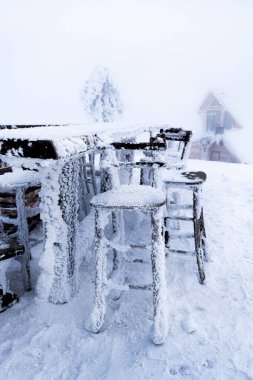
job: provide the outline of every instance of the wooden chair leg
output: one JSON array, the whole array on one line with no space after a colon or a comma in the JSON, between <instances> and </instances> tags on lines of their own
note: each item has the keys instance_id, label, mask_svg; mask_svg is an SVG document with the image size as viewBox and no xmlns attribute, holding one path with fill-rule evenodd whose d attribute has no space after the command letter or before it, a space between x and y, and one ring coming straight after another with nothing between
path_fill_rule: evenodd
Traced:
<instances>
[{"instance_id":1,"label":"wooden chair leg","mask_svg":"<svg viewBox=\"0 0 253 380\"><path fill-rule=\"evenodd\" d=\"M201 244L203 253L204 261L207 262L209 261L208 251L206 241L206 232L204 223L203 208L201 210L201 227L200 225L201 233Z\"/></svg>"},{"instance_id":2,"label":"wooden chair leg","mask_svg":"<svg viewBox=\"0 0 253 380\"><path fill-rule=\"evenodd\" d=\"M158 209L151 212L151 234L152 238L151 245L151 259L152 265L153 287L154 320L153 329L153 342L156 344L162 344L167 336L168 330L168 325L166 299L166 289L165 266L164 241L161 232L162 211Z\"/></svg>"},{"instance_id":3,"label":"wooden chair leg","mask_svg":"<svg viewBox=\"0 0 253 380\"><path fill-rule=\"evenodd\" d=\"M113 234L117 234L118 232L119 227L118 224L118 216L116 211L113 211L112 214L112 228ZM113 248L112 250L113 254L113 271L117 270L118 266L118 254L117 250Z\"/></svg>"},{"instance_id":4,"label":"wooden chair leg","mask_svg":"<svg viewBox=\"0 0 253 380\"><path fill-rule=\"evenodd\" d=\"M205 279L205 274L203 260L203 256L201 246L201 212L199 211L200 207L200 204L199 189L197 189L193 191L193 216L194 230L195 248L197 264L199 276L199 280L200 284L203 284Z\"/></svg>"},{"instance_id":5,"label":"wooden chair leg","mask_svg":"<svg viewBox=\"0 0 253 380\"><path fill-rule=\"evenodd\" d=\"M95 210L95 249L96 263L95 286L95 292L94 303L90 319L90 324L89 329L94 333L98 333L103 323L106 308L105 291L105 286L104 281L106 274L106 243L104 237L105 220L105 216L102 210Z\"/></svg>"}]
</instances>

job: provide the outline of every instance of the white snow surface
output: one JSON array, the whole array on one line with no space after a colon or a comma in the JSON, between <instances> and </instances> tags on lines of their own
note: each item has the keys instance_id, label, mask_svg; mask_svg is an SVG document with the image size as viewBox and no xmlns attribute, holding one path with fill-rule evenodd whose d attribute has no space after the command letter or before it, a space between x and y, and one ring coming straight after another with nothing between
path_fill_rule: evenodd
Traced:
<instances>
[{"instance_id":1,"label":"white snow surface","mask_svg":"<svg viewBox=\"0 0 253 380\"><path fill-rule=\"evenodd\" d=\"M231 130L233 131L228 131L225 133L223 138L226 146L239 160L243 163L253 164L252 140L251 134L249 134L247 130Z\"/></svg>"},{"instance_id":2,"label":"white snow surface","mask_svg":"<svg viewBox=\"0 0 253 380\"><path fill-rule=\"evenodd\" d=\"M166 258L167 275L168 319L170 330L164 345L156 346L151 342L149 330L152 324L153 314L152 295L147 291L135 290L109 295L105 323L100 333L94 335L86 330L85 326L90 314L93 297L95 263L92 244L94 233L93 217L92 213L81 223L79 233L79 251L84 250L85 256L80 269L81 282L78 294L71 302L63 305L56 305L38 302L33 291L23 294L18 263L14 262L8 272L11 288L21 295L20 302L12 308L0 315L0 379L10 380L55 379L68 380L121 379L157 379L246 380L253 379L253 363L252 359L253 341L252 319L253 301L253 260L252 256L253 234L253 167L248 165L195 161L189 161L189 170L205 170L207 174L203 197L210 261L206 266L206 284L202 286L198 283L195 258L170 255ZM138 219L127 227L132 238L139 243L150 236L149 226ZM133 279L151 278L151 268L149 264L131 264L129 276ZM39 276L38 260L42 250L42 245L33 248L32 271L33 290ZM141 253L148 262L149 251Z\"/></svg>"}]
</instances>

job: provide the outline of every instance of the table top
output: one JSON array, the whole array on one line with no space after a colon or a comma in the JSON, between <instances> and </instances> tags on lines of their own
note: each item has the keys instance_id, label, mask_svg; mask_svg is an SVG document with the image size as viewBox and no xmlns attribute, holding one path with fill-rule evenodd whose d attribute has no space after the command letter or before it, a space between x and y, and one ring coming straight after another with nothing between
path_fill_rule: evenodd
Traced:
<instances>
[{"instance_id":1,"label":"table top","mask_svg":"<svg viewBox=\"0 0 253 380\"><path fill-rule=\"evenodd\" d=\"M158 130L161 126L150 126L146 124L133 124L117 122L112 123L100 123L78 124L47 125L37 125L31 126L27 125L15 126L0 126L0 140L10 139L35 140L51 140L53 141L76 137L92 135L97 134L107 138L111 136L114 140L116 135L123 137L134 136L144 130Z\"/></svg>"},{"instance_id":2,"label":"table top","mask_svg":"<svg viewBox=\"0 0 253 380\"><path fill-rule=\"evenodd\" d=\"M40 126L23 128L3 129L0 130L0 152L1 156L27 157L37 159L57 159L71 156L71 155L86 151L95 146L95 139L92 135L92 128L87 128L83 125L62 125L60 126Z\"/></svg>"},{"instance_id":3,"label":"table top","mask_svg":"<svg viewBox=\"0 0 253 380\"><path fill-rule=\"evenodd\" d=\"M91 124L75 124L36 126L29 127L22 125L21 128L13 125L11 129L7 129L11 126L5 126L8 128L0 129L0 155L3 160L4 156L27 157L37 159L58 159L71 156L71 155L86 151L95 146L99 139L93 136L97 135L103 140L107 142L121 136L132 136L143 130L144 125L132 125L120 123L93 123Z\"/></svg>"}]
</instances>

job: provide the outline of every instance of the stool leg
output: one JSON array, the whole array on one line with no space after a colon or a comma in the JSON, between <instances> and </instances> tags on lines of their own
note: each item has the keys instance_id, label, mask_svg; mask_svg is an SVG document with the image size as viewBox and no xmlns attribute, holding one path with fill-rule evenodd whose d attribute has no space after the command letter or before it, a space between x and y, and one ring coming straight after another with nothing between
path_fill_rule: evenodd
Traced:
<instances>
[{"instance_id":1,"label":"stool leg","mask_svg":"<svg viewBox=\"0 0 253 380\"><path fill-rule=\"evenodd\" d=\"M163 215L161 209L156 209L151 212L151 234L152 238L151 247L152 277L153 275L153 295L154 313L153 336L153 342L156 344L162 344L167 336L168 330L167 310L166 299L166 289L165 266L164 240L161 231L161 224Z\"/></svg>"},{"instance_id":2,"label":"stool leg","mask_svg":"<svg viewBox=\"0 0 253 380\"><path fill-rule=\"evenodd\" d=\"M104 281L106 274L106 243L104 237L104 230L106 223L107 218L105 214L102 210L95 210L95 249L96 263L95 286L95 292L94 303L90 319L90 330L94 333L98 333L103 323L106 308L105 291L105 285Z\"/></svg>"},{"instance_id":3,"label":"stool leg","mask_svg":"<svg viewBox=\"0 0 253 380\"><path fill-rule=\"evenodd\" d=\"M90 153L89 155L90 171L91 176L92 184L94 195L97 195L98 193L97 185L96 180L95 163L95 157L94 153Z\"/></svg>"},{"instance_id":4,"label":"stool leg","mask_svg":"<svg viewBox=\"0 0 253 380\"><path fill-rule=\"evenodd\" d=\"M201 243L201 223L202 225L201 216L200 192L199 188L197 188L193 190L193 216L194 230L195 248L197 264L199 276L199 280L200 284L203 284L205 279L205 274L204 270L203 259Z\"/></svg>"}]
</instances>

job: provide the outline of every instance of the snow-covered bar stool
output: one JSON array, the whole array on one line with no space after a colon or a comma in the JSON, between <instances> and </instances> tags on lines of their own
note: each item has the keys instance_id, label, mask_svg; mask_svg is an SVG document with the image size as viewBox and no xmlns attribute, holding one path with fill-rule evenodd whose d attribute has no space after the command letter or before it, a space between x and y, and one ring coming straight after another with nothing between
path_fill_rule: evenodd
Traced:
<instances>
[{"instance_id":1,"label":"snow-covered bar stool","mask_svg":"<svg viewBox=\"0 0 253 380\"><path fill-rule=\"evenodd\" d=\"M179 239L185 239L194 238L195 251L193 253L196 257L200 285L203 284L205 280L204 261L208 261L208 258L206 242L206 235L204 223L202 196L202 187L206 179L206 174L200 171L192 172L182 172L174 170L175 171L167 171L167 172L164 178L164 183L167 190L167 207L166 205L167 212L165 218L165 243L170 252L185 254L189 253L189 251L185 250L172 249L172 240ZM169 191L181 191L186 190L192 194L192 202L184 204L170 202ZM181 231L174 232L170 225L171 221L180 221L193 222L193 233L184 233ZM190 215L186 213L190 211Z\"/></svg>"},{"instance_id":2,"label":"snow-covered bar stool","mask_svg":"<svg viewBox=\"0 0 253 380\"><path fill-rule=\"evenodd\" d=\"M76 294L78 285L78 261L76 244L76 236L78 221L79 197L80 199L79 189L82 164L85 156L96 146L96 137L92 136L91 129L82 125L66 125L64 126L38 126L33 128L26 127L0 130L0 159L14 168L19 167L37 171L40 177L41 187L40 195L41 199L40 206L44 230L44 249L39 264L42 270L37 283L37 294L40 299L58 304L68 302Z\"/></svg>"},{"instance_id":3,"label":"snow-covered bar stool","mask_svg":"<svg viewBox=\"0 0 253 380\"><path fill-rule=\"evenodd\" d=\"M162 235L163 219L163 210L166 200L166 196L164 192L154 187L142 185L119 185L119 178L116 178L114 171L117 164L110 158L112 165L111 172L109 173L110 181L109 181L113 188L94 197L91 201L91 206L95 211L95 246L96 264L95 287L95 294L94 303L91 315L89 328L93 333L98 333L102 326L104 319L106 308L106 296L109 290L114 288L118 289L119 284L114 284L112 280L107 278L106 271L106 259L108 251L112 248L119 252L125 252L133 248L124 242L121 235L120 243L109 240L105 237L105 229L110 220L110 214L114 215L125 210L136 210L143 213L149 214L151 219L151 250L153 302L154 308L153 339L155 344L160 344L164 342L168 331L166 307L166 290L164 240ZM129 167L129 163L120 162L118 167ZM119 234L124 236L124 226L121 225L121 230ZM123 285L124 289L131 288L131 285ZM157 163L153 163L158 171ZM132 163L132 167L137 163ZM112 155L113 151L109 149Z\"/></svg>"}]
</instances>

